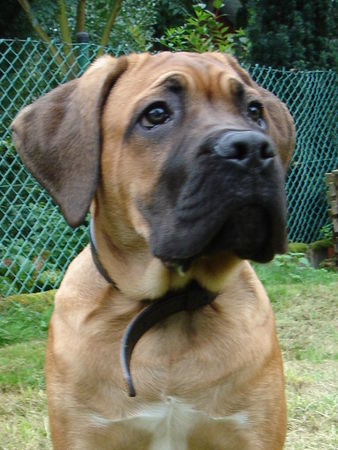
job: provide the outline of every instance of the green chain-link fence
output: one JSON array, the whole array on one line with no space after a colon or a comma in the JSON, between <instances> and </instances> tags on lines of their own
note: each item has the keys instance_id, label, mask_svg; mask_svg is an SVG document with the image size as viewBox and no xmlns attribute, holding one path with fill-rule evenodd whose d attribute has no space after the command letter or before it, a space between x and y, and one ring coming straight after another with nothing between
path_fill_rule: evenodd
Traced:
<instances>
[{"instance_id":1,"label":"green chain-link fence","mask_svg":"<svg viewBox=\"0 0 338 450\"><path fill-rule=\"evenodd\" d=\"M12 144L9 125L20 109L57 85L81 74L90 61L94 59L99 47L92 44L66 46L54 43L50 45L34 41L0 40L1 114L0 145L0 168L1 172L0 187L0 295L5 296L15 293L41 291L57 287L67 265L88 242L87 225L75 230L69 228L50 198L22 166ZM328 221L324 174L338 166L338 158L336 142L337 103L336 84L336 73L329 71L285 71L251 65L249 70L253 78L267 89L273 92L287 104L296 122L297 132L297 146L287 179L287 188L289 207L289 240L309 242L318 238L321 227Z\"/></svg>"}]
</instances>

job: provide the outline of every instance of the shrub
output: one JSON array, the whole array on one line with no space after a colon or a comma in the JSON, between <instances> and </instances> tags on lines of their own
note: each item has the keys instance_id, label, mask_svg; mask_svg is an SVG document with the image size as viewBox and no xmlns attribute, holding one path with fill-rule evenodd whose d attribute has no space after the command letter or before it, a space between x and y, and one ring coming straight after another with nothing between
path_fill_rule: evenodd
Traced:
<instances>
[{"instance_id":1,"label":"shrub","mask_svg":"<svg viewBox=\"0 0 338 450\"><path fill-rule=\"evenodd\" d=\"M188 16L185 23L179 26L168 28L165 32L164 36L160 39L160 43L165 47L173 51L186 51L199 52L216 51L230 53L241 59L245 58L248 52L249 42L245 31L241 29L231 33L228 27L222 23L219 16L208 10L205 4L201 3L193 5L193 14ZM219 9L222 5L219 1L215 1L214 6Z\"/></svg>"}]
</instances>

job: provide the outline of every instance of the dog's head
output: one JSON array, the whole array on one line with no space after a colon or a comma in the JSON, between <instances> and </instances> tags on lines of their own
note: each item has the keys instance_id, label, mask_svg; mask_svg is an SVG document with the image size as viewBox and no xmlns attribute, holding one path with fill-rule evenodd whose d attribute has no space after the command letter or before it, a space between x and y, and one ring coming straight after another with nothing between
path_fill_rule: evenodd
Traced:
<instances>
[{"instance_id":1,"label":"dog's head","mask_svg":"<svg viewBox=\"0 0 338 450\"><path fill-rule=\"evenodd\" d=\"M168 267L180 266L186 269L197 260L222 254L264 262L285 249L286 233L286 208L284 190L284 171L291 157L294 144L294 129L292 119L285 106L272 94L256 85L232 57L216 54L161 53L156 55L133 55L116 59L107 56L98 60L77 80L62 85L20 112L12 126L15 144L24 163L41 184L49 191L72 227L82 223L94 198L93 214L104 227L103 233L115 249L145 248Z\"/></svg>"}]
</instances>

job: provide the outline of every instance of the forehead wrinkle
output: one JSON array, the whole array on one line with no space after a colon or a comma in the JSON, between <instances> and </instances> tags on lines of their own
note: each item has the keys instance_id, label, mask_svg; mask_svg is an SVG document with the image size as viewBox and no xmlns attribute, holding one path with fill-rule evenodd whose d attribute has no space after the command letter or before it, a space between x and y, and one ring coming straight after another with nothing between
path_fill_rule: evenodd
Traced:
<instances>
[{"instance_id":1,"label":"forehead wrinkle","mask_svg":"<svg viewBox=\"0 0 338 450\"><path fill-rule=\"evenodd\" d=\"M219 77L218 81L219 85L219 91L223 98L228 101L235 100L240 100L245 94L246 89L244 83L237 77L233 74L229 74L225 72L222 72Z\"/></svg>"},{"instance_id":2,"label":"forehead wrinkle","mask_svg":"<svg viewBox=\"0 0 338 450\"><path fill-rule=\"evenodd\" d=\"M195 89L197 90L199 95L203 95L206 100L211 103L215 103L221 100L225 100L228 102L232 102L234 95L230 81L236 79L243 88L243 95L245 90L245 85L236 75L232 70L229 71L225 69L227 67L211 64L203 67L203 70L199 70L194 72L192 77L194 80Z\"/></svg>"},{"instance_id":3,"label":"forehead wrinkle","mask_svg":"<svg viewBox=\"0 0 338 450\"><path fill-rule=\"evenodd\" d=\"M229 75L240 80L246 84L248 80L243 80L239 72L239 68L233 60L229 57L221 57L212 53L200 54L193 54L181 52L176 53L164 52L153 55L130 55L131 63L131 68L130 75L133 80L135 71L140 75L145 70L147 75L143 80L145 84L148 88L155 89L167 83L169 78L177 76L187 81L189 87L194 90L197 89L200 93L205 94L209 99L213 98L220 88L220 80L224 72Z\"/></svg>"},{"instance_id":4,"label":"forehead wrinkle","mask_svg":"<svg viewBox=\"0 0 338 450\"><path fill-rule=\"evenodd\" d=\"M193 84L205 90L209 84L209 72L211 71L219 65L217 60L205 58L205 55L184 53L164 53L151 56L151 60L147 59L143 64L134 66L137 72L141 72L145 68L148 72L154 76L154 80L151 84L155 87L160 86L168 79L176 76L184 79L188 79L189 84Z\"/></svg>"},{"instance_id":5,"label":"forehead wrinkle","mask_svg":"<svg viewBox=\"0 0 338 450\"><path fill-rule=\"evenodd\" d=\"M170 89L170 87L175 88L175 81L181 87L188 90L192 94L196 94L204 96L209 100L212 100L217 94L221 86L220 81L224 72L212 67L199 66L197 71L194 68L187 66L183 69L172 70L171 72L162 74L149 88L150 91L159 89L164 87Z\"/></svg>"}]
</instances>

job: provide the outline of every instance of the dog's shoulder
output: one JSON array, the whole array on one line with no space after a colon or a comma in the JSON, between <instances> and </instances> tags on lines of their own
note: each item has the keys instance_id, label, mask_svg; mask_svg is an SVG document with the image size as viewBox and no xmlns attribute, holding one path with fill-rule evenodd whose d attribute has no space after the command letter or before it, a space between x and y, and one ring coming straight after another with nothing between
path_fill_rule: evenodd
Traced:
<instances>
[{"instance_id":1,"label":"dog's shoulder","mask_svg":"<svg viewBox=\"0 0 338 450\"><path fill-rule=\"evenodd\" d=\"M77 297L84 301L91 298L93 302L93 297L97 296L97 292L105 288L108 285L98 272L93 262L91 254L90 247L86 246L74 260L70 264L66 272L56 296L56 299L61 299L66 296Z\"/></svg>"}]
</instances>

